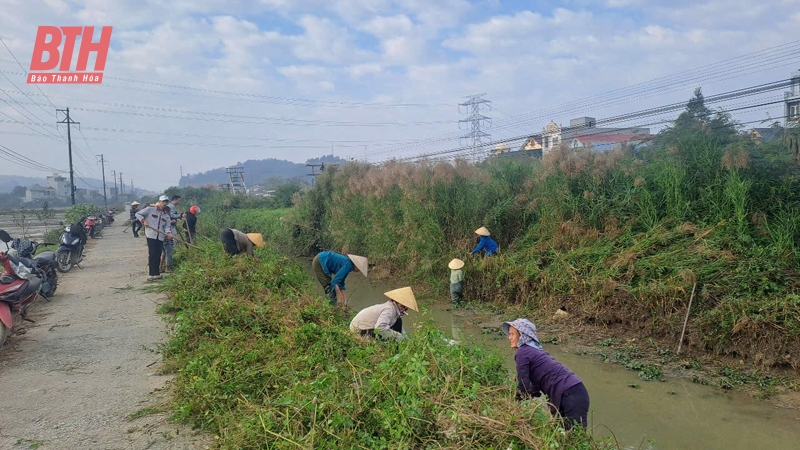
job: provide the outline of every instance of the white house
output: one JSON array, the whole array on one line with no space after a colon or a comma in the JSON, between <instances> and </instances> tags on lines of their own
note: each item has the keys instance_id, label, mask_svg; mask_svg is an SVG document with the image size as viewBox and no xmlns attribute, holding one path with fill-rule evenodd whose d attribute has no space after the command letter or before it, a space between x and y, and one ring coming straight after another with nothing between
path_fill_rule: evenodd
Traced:
<instances>
[{"instance_id":1,"label":"white house","mask_svg":"<svg viewBox=\"0 0 800 450\"><path fill-rule=\"evenodd\" d=\"M59 197L66 197L70 196L70 184L69 179L56 173L51 176L47 176L47 182L49 186L53 188L56 196Z\"/></svg>"},{"instance_id":2,"label":"white house","mask_svg":"<svg viewBox=\"0 0 800 450\"><path fill-rule=\"evenodd\" d=\"M55 193L55 189L49 186L45 187L36 184L26 189L25 202L32 202L36 200L40 200L55 199L56 197Z\"/></svg>"}]
</instances>

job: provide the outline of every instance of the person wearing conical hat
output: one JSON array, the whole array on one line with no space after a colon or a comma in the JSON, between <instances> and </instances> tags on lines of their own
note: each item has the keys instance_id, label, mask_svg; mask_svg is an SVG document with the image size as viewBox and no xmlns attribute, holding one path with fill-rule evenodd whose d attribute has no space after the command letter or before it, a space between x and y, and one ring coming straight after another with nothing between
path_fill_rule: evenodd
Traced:
<instances>
[{"instance_id":1,"label":"person wearing conical hat","mask_svg":"<svg viewBox=\"0 0 800 450\"><path fill-rule=\"evenodd\" d=\"M485 250L485 255L492 255L498 252L499 246L490 236L489 230L485 227L481 227L474 232L480 237L478 244L471 253L473 255L481 251L481 250Z\"/></svg>"},{"instance_id":2,"label":"person wearing conical hat","mask_svg":"<svg viewBox=\"0 0 800 450\"><path fill-rule=\"evenodd\" d=\"M378 304L362 309L352 320L350 324L350 331L374 338L378 337L384 339L393 338L399 341L405 339L407 335L402 324L402 316L410 309L419 312L415 297L410 287L404 287L383 293L389 299L384 303Z\"/></svg>"},{"instance_id":3,"label":"person wearing conical hat","mask_svg":"<svg viewBox=\"0 0 800 450\"><path fill-rule=\"evenodd\" d=\"M326 297L332 306L338 305L344 306L348 303L344 292L346 289L345 280L350 272L361 272L366 278L368 275L368 258L350 254L344 255L331 251L325 251L316 255L312 262L312 267L318 281L324 289Z\"/></svg>"},{"instance_id":4,"label":"person wearing conical hat","mask_svg":"<svg viewBox=\"0 0 800 450\"><path fill-rule=\"evenodd\" d=\"M451 299L455 306L460 306L463 299L463 280L464 278L462 269L464 266L464 262L459 259L454 259L447 265L451 269L450 282L450 289Z\"/></svg>"},{"instance_id":5,"label":"person wearing conical hat","mask_svg":"<svg viewBox=\"0 0 800 450\"><path fill-rule=\"evenodd\" d=\"M225 251L232 256L244 253L250 256L254 256L253 247L256 246L263 248L264 244L263 236L259 233L244 233L235 229L224 229L221 234L221 238Z\"/></svg>"}]
</instances>

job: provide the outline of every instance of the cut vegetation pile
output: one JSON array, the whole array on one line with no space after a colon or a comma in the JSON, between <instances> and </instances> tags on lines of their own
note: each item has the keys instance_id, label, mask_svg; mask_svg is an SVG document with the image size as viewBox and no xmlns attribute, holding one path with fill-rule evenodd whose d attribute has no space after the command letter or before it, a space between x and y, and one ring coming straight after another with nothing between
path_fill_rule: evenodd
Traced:
<instances>
[{"instance_id":1,"label":"cut vegetation pile","mask_svg":"<svg viewBox=\"0 0 800 450\"><path fill-rule=\"evenodd\" d=\"M414 332L412 339L402 342L370 342L349 332L348 319L313 294L311 281L302 268L270 247L256 250L261 263L254 266L252 260L226 257L217 243L204 243L206 251L178 251L176 274L164 282L171 295L161 312L174 314L174 332L164 351L169 369L177 373L175 381L175 416L217 435L220 447L234 449L275 448L367 448L371 449L436 448L514 449L531 448L597 448L598 444L582 433L564 433L540 404L514 401L514 386L500 356L469 346L448 346L438 331L428 325Z\"/></svg>"}]
</instances>

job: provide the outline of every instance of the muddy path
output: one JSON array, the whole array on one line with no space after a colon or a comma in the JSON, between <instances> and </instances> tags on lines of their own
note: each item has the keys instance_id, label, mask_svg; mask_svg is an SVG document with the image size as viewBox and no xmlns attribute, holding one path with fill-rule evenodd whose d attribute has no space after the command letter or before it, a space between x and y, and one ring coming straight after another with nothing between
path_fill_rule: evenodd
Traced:
<instances>
[{"instance_id":1,"label":"muddy path","mask_svg":"<svg viewBox=\"0 0 800 450\"><path fill-rule=\"evenodd\" d=\"M204 449L209 438L169 422L164 407L171 377L159 374L162 358L158 351L158 345L166 340L165 325L156 312L157 305L164 301L163 295L148 290L146 263L147 250L145 237L134 239L129 231L123 234L124 225L118 223L103 230L104 237L88 243L82 270L74 267L68 274L60 274L58 291L50 303L40 299L31 307L29 315L36 323L22 322L26 333L11 336L0 351L0 400L2 407L0 426L0 449Z\"/></svg>"}]
</instances>

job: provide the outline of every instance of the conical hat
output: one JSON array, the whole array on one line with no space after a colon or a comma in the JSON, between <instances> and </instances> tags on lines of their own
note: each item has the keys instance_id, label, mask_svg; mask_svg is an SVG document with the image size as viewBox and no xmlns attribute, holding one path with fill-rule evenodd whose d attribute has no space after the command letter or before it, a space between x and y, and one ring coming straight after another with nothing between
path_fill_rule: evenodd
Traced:
<instances>
[{"instance_id":1,"label":"conical hat","mask_svg":"<svg viewBox=\"0 0 800 450\"><path fill-rule=\"evenodd\" d=\"M395 290L384 293L387 297L413 310L419 312L416 300L412 290L410 287L404 287Z\"/></svg>"},{"instance_id":2,"label":"conical hat","mask_svg":"<svg viewBox=\"0 0 800 450\"><path fill-rule=\"evenodd\" d=\"M258 233L246 233L247 236L253 244L259 247L263 248L264 246L264 242L262 234Z\"/></svg>"},{"instance_id":3,"label":"conical hat","mask_svg":"<svg viewBox=\"0 0 800 450\"><path fill-rule=\"evenodd\" d=\"M365 277L369 276L368 275L368 260L366 257L349 254L348 253L348 257Z\"/></svg>"},{"instance_id":4,"label":"conical hat","mask_svg":"<svg viewBox=\"0 0 800 450\"><path fill-rule=\"evenodd\" d=\"M489 230L485 227L482 227L475 231L475 233L481 236L490 236L490 234Z\"/></svg>"},{"instance_id":5,"label":"conical hat","mask_svg":"<svg viewBox=\"0 0 800 450\"><path fill-rule=\"evenodd\" d=\"M464 261L461 260L456 258L457 259L453 259L448 265L448 269L449 268L453 270L457 270L460 269L464 267Z\"/></svg>"},{"instance_id":6,"label":"conical hat","mask_svg":"<svg viewBox=\"0 0 800 450\"><path fill-rule=\"evenodd\" d=\"M131 206L136 206L140 204L138 201L135 201L131 203Z\"/></svg>"}]
</instances>

